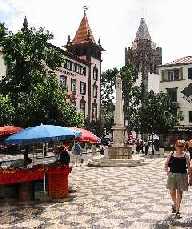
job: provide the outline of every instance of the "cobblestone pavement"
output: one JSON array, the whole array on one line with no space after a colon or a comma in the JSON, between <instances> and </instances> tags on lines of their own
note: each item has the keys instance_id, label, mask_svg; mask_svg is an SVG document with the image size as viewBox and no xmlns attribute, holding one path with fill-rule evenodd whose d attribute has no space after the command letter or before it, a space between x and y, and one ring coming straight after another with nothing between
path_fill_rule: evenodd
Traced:
<instances>
[{"instance_id":1,"label":"cobblestone pavement","mask_svg":"<svg viewBox=\"0 0 192 229\"><path fill-rule=\"evenodd\" d=\"M117 228L143 229L148 228L160 229L177 228L192 228L192 188L184 196L181 212L183 214L181 219L175 219L173 214L169 213L171 204L168 193L165 187L166 178L163 169L164 159L160 158L155 159L147 159L148 164L142 166L129 168L122 167L104 168L74 167L69 179L72 186L77 188L77 192L70 194L74 197L70 201L62 202L41 203L12 206L5 204L0 206L0 228L24 229L33 228L60 228L69 229L77 228L81 229L88 228L96 229Z\"/></svg>"}]
</instances>

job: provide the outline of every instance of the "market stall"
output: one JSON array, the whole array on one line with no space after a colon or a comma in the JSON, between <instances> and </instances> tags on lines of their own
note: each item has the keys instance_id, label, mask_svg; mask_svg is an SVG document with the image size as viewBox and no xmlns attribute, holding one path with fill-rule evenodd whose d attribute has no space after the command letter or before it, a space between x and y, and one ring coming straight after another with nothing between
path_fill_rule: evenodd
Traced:
<instances>
[{"instance_id":1,"label":"market stall","mask_svg":"<svg viewBox=\"0 0 192 229\"><path fill-rule=\"evenodd\" d=\"M57 141L62 141L71 140L78 136L80 136L80 132L71 130L69 128L57 126L47 125L40 125L40 126L28 128L19 132L18 134L15 134L7 138L5 142L9 144L17 144L26 146L37 143L42 143L42 150L43 158L42 163L36 164L31 160L33 159L26 157L29 159L29 163L24 162L22 166L18 167L0 167L0 188L7 185L16 185L18 193L18 198L20 201L33 200L35 195L35 185L37 181L43 183L43 191L46 195L48 193L49 198L62 198L68 196L68 176L72 169L67 165L63 165L59 163L55 163L55 157L50 161L47 162L44 156L45 143Z\"/></svg>"}]
</instances>

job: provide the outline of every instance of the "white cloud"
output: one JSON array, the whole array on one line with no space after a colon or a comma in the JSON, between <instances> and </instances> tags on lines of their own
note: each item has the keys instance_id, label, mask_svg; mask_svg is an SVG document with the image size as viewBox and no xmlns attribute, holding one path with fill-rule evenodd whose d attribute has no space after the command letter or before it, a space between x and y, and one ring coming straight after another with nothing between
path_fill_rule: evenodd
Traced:
<instances>
[{"instance_id":1,"label":"white cloud","mask_svg":"<svg viewBox=\"0 0 192 229\"><path fill-rule=\"evenodd\" d=\"M116 1L102 0L84 0L80 1L74 0L66 1L68 0L0 0L1 12L9 13L9 17L5 22L9 24L9 28L13 30L19 29L23 22L23 18L26 14L30 25L38 27L42 26L53 32L55 36L55 43L60 46L65 44L69 33L73 38L83 15L83 5L86 4L90 7L87 13L90 25L96 40L100 37L103 46L106 50L103 55L103 69L115 67L116 66L121 67L124 63L124 48L130 45L135 36L139 23L141 17L145 17L153 41L163 48L163 61L165 62L187 55L192 55L191 36L192 37L190 16L192 5L192 0L120 0Z\"/></svg>"}]
</instances>

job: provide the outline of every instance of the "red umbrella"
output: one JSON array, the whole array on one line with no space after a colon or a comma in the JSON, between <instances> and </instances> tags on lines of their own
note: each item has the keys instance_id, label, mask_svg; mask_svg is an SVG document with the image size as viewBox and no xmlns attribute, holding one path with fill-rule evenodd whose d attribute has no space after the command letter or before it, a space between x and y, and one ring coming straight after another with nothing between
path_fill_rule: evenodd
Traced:
<instances>
[{"instance_id":1,"label":"red umbrella","mask_svg":"<svg viewBox=\"0 0 192 229\"><path fill-rule=\"evenodd\" d=\"M96 143L100 143L101 141L102 140L91 132L85 129L81 128L72 127L72 129L73 129L77 130L81 132L81 136L75 139L78 140L79 142L83 142Z\"/></svg>"},{"instance_id":2,"label":"red umbrella","mask_svg":"<svg viewBox=\"0 0 192 229\"><path fill-rule=\"evenodd\" d=\"M4 127L0 127L0 137L1 137L13 134L18 132L22 130L22 128L21 127L11 126L2 126Z\"/></svg>"}]
</instances>

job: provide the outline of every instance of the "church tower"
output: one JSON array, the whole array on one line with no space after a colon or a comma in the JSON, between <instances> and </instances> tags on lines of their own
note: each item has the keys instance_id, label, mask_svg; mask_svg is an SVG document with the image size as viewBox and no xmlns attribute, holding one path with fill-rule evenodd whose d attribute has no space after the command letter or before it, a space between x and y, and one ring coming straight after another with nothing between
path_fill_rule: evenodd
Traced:
<instances>
[{"instance_id":1,"label":"church tower","mask_svg":"<svg viewBox=\"0 0 192 229\"><path fill-rule=\"evenodd\" d=\"M162 50L160 47L156 47L156 44L153 42L149 33L147 25L144 19L145 18L141 18L139 27L137 31L135 40L133 42L131 47L125 48L125 64L133 64L133 65L136 69L136 70L141 77L141 87L142 85L144 91L148 91L152 89L150 88L149 87L149 78L153 77L158 73L157 70L157 66L162 64Z\"/></svg>"},{"instance_id":2,"label":"church tower","mask_svg":"<svg viewBox=\"0 0 192 229\"><path fill-rule=\"evenodd\" d=\"M88 20L86 13L86 9L84 9L84 15L76 32L76 34L72 41L71 42L70 37L68 37L68 41L66 47L67 51L72 53L73 55L77 56L81 59L85 60L88 64L89 65L88 84L88 119L91 121L95 121L99 119L100 117L100 87L101 65L101 61L102 63L101 55L102 51L104 51L100 43L100 38L96 44L96 42L92 33L91 29L89 25Z\"/></svg>"}]
</instances>

